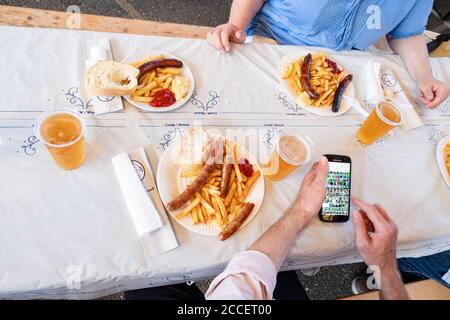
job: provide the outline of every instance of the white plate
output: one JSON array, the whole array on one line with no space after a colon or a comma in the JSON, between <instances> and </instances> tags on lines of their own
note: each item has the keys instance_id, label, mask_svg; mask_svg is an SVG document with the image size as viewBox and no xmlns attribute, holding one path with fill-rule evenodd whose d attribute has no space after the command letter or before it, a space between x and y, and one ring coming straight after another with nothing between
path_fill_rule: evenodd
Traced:
<instances>
[{"instance_id":1,"label":"white plate","mask_svg":"<svg viewBox=\"0 0 450 320\"><path fill-rule=\"evenodd\" d=\"M305 55L309 53L313 54L316 52L311 52L304 50L306 51L298 51L292 52L284 56L280 61L277 72L278 76L281 86L286 93L292 101L296 103L305 110L311 113L319 116L330 117L338 116L343 114L347 112L351 107L344 98L342 99L341 104L339 111L335 113L331 111L331 106L315 107L309 106L305 104L298 100L296 95L292 89L291 89L287 80L283 79L283 72L285 67L296 60L300 57ZM344 95L355 98L355 89L353 83L354 79L347 87L345 91ZM329 58L337 63L338 66L342 71L343 67L339 63L339 59L329 53L325 53Z\"/></svg>"},{"instance_id":2,"label":"white plate","mask_svg":"<svg viewBox=\"0 0 450 320\"><path fill-rule=\"evenodd\" d=\"M154 112L166 112L171 111L177 109L181 107L189 101L194 91L195 87L195 80L193 74L191 70L185 61L174 55L169 53L158 51L153 51L150 50L146 51L141 51L137 53L134 53L126 57L121 63L130 63L142 60L150 56L154 56L162 54L167 58L172 58L180 60L183 64L182 68L182 74L187 78L188 78L191 84L189 91L184 100L178 101L169 107L165 107L159 108L153 107L146 103L137 102L132 100L130 96L126 96L124 97L129 103L138 108L145 111Z\"/></svg>"},{"instance_id":3,"label":"white plate","mask_svg":"<svg viewBox=\"0 0 450 320\"><path fill-rule=\"evenodd\" d=\"M171 155L180 143L179 139L178 141L172 143L169 147L163 154L159 162L157 173L157 182L158 188L162 201L165 205L184 191L186 185L184 179L180 178L183 168L182 166L173 162ZM190 217L186 217L180 220L174 218L183 208L171 212L168 211L174 220L187 229L196 233L208 236L218 236L221 230L213 220L207 224L201 224L193 225ZM242 228L250 222L257 214L262 204L265 190L264 178L261 175L255 182L251 190L246 199L249 202L254 203L255 207L250 215L245 221L241 227ZM240 150L240 157L245 156L253 165L255 170L261 170L259 165L256 161L255 157L245 150Z\"/></svg>"},{"instance_id":4,"label":"white plate","mask_svg":"<svg viewBox=\"0 0 450 320\"><path fill-rule=\"evenodd\" d=\"M447 184L450 189L450 175L448 172L446 165L444 152L444 148L449 142L450 144L450 137L443 137L439 142L437 146L436 154L437 158L437 162L441 172L443 178Z\"/></svg>"}]
</instances>

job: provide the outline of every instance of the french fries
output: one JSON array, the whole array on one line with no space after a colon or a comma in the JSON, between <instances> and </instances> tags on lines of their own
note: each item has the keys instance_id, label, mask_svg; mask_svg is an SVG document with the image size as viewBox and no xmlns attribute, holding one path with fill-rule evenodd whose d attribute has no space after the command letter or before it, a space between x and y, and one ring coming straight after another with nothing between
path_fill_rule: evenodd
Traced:
<instances>
[{"instance_id":1,"label":"french fries","mask_svg":"<svg viewBox=\"0 0 450 320\"><path fill-rule=\"evenodd\" d=\"M193 209L200 203L200 198L196 197L186 208L176 215L176 219L180 220L181 219L190 214Z\"/></svg>"},{"instance_id":2,"label":"french fries","mask_svg":"<svg viewBox=\"0 0 450 320\"><path fill-rule=\"evenodd\" d=\"M232 182L232 183L231 187L230 187L227 195L225 201L225 206L229 207L228 206L230 205L235 193L236 189L236 182Z\"/></svg>"},{"instance_id":3,"label":"french fries","mask_svg":"<svg viewBox=\"0 0 450 320\"><path fill-rule=\"evenodd\" d=\"M445 161L448 172L450 175L450 143L447 143L445 147L444 148Z\"/></svg>"},{"instance_id":4,"label":"french fries","mask_svg":"<svg viewBox=\"0 0 450 320\"><path fill-rule=\"evenodd\" d=\"M258 171L256 172L254 172L252 176L247 180L246 187L244 190L243 195L242 201L240 202L244 202L243 201L248 194L251 188L255 182L259 177L260 176L260 172Z\"/></svg>"},{"instance_id":5,"label":"french fries","mask_svg":"<svg viewBox=\"0 0 450 320\"><path fill-rule=\"evenodd\" d=\"M216 168L209 174L208 179L204 186L195 194L185 208L176 215L176 219L180 220L189 217L193 225L202 224L215 223L222 228L232 221L236 214L242 207L245 202L245 200L255 183L262 174L258 171L254 171L252 176L248 177L241 172L238 165L239 149L236 143L231 144L227 139L226 145L231 151L233 163L230 179L230 185L226 194L221 194L220 189L220 184L222 180L222 172L221 168L223 164L216 165ZM199 174L201 170L188 170L180 173L180 177L189 181L196 178Z\"/></svg>"},{"instance_id":6,"label":"french fries","mask_svg":"<svg viewBox=\"0 0 450 320\"><path fill-rule=\"evenodd\" d=\"M302 87L300 80L301 74L301 68L304 57L301 57L284 68L283 75L283 79L286 80L290 87L297 97L298 101L303 105L314 107L328 107L332 104L335 94L340 82L347 74L344 69L337 73L333 66L329 65L332 61L328 59L324 53L317 53L312 55L312 59L310 69L310 83L315 92L319 94L318 98L314 100L308 94Z\"/></svg>"},{"instance_id":7,"label":"french fries","mask_svg":"<svg viewBox=\"0 0 450 320\"><path fill-rule=\"evenodd\" d=\"M153 96L160 90L168 89L174 92L172 84L176 76L183 77L181 68L167 67L169 68L158 68L144 75L139 81L138 85L136 89L131 96L131 99L137 102L149 103L153 100ZM158 56L149 57L140 61L131 63L129 64L137 68L138 68L145 63L155 60L165 59L165 55L156 55Z\"/></svg>"}]
</instances>

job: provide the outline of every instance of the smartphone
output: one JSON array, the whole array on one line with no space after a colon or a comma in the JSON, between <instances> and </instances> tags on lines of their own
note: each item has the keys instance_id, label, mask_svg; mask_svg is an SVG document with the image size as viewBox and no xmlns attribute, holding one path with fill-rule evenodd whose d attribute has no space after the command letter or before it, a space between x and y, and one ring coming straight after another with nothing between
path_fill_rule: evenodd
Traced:
<instances>
[{"instance_id":1,"label":"smartphone","mask_svg":"<svg viewBox=\"0 0 450 320\"><path fill-rule=\"evenodd\" d=\"M326 156L329 162L329 170L326 183L326 195L319 214L320 220L324 222L344 222L348 221L350 214L350 203L351 181L351 160L349 156L339 155L327 154L323 156Z\"/></svg>"}]
</instances>

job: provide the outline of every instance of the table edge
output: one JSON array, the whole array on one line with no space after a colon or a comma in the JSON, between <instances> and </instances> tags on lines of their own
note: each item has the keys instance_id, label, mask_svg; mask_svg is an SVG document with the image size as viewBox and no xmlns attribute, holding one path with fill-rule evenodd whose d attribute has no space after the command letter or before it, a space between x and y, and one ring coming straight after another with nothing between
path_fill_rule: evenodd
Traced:
<instances>
[{"instance_id":1,"label":"table edge","mask_svg":"<svg viewBox=\"0 0 450 320\"><path fill-rule=\"evenodd\" d=\"M0 25L24 27L78 30L143 35L150 35L201 39L205 39L208 32L213 29L212 27L173 23L141 20L86 14L79 14L79 25L73 20L77 17L70 13L57 11L0 5ZM71 28L70 21L74 22Z\"/></svg>"}]
</instances>

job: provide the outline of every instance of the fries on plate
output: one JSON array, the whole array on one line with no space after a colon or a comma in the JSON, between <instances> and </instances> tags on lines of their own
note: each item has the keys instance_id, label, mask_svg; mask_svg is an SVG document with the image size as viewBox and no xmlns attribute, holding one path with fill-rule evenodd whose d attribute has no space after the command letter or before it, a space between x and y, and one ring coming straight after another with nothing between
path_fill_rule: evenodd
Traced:
<instances>
[{"instance_id":1,"label":"fries on plate","mask_svg":"<svg viewBox=\"0 0 450 320\"><path fill-rule=\"evenodd\" d=\"M282 78L287 81L289 86L295 94L300 104L304 106L321 107L329 107L332 105L335 95L340 83L347 74L346 70L342 69L332 60L323 53L317 53L312 55L310 65L308 79L307 78L310 88L302 84L302 66L306 56L299 57L299 58L285 67L283 73ZM313 98L311 92L316 93L318 98ZM307 80L303 79L304 83Z\"/></svg>"},{"instance_id":2,"label":"fries on plate","mask_svg":"<svg viewBox=\"0 0 450 320\"><path fill-rule=\"evenodd\" d=\"M189 79L183 73L182 67L183 63L179 60L167 58L163 53L159 55L151 56L139 61L128 63L132 66L140 69L140 74L138 78L138 85L130 97L132 101L149 104L154 107L168 107L180 101L186 100L192 85ZM149 69L150 63L154 63L153 69ZM175 60L178 62L178 66L173 66ZM145 72L146 67L149 71ZM160 65L163 67L156 67Z\"/></svg>"},{"instance_id":3,"label":"fries on plate","mask_svg":"<svg viewBox=\"0 0 450 320\"><path fill-rule=\"evenodd\" d=\"M226 236L221 236L222 241L226 239L238 230L253 209L253 204L245 201L251 191L254 184L261 176L259 170L255 170L252 164L246 159L239 158L239 146L231 140L225 140L220 146L224 152L220 156L216 156L216 147L209 150L210 153L203 164L200 169L190 170L192 169L182 170L179 174L179 178L185 181L187 186L185 191L167 204L168 209L179 208L181 204L181 211L174 217L178 220L189 218L193 225L214 223L221 229L225 231ZM221 181L225 179L228 186L225 193L221 192L224 186ZM215 164L209 163L213 157ZM227 159L232 159L232 162L226 163ZM244 214L239 214L244 207ZM226 170L223 167L230 163ZM177 206L173 207L176 202Z\"/></svg>"}]
</instances>

